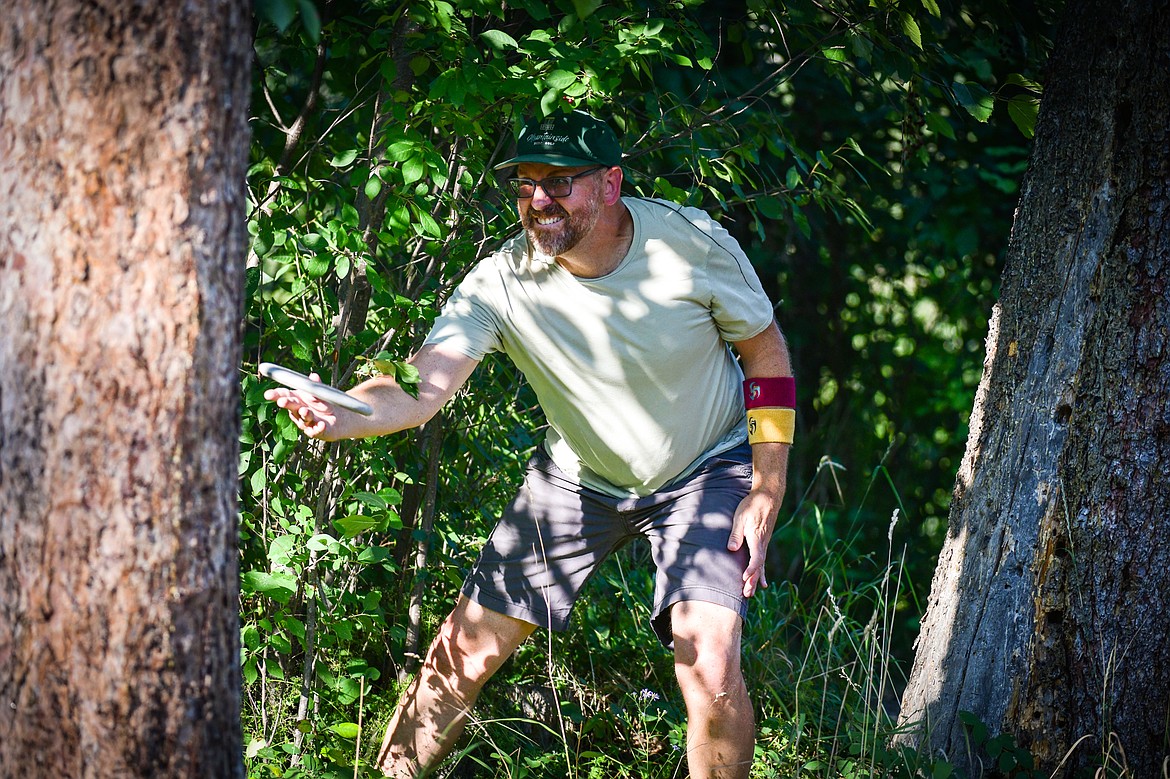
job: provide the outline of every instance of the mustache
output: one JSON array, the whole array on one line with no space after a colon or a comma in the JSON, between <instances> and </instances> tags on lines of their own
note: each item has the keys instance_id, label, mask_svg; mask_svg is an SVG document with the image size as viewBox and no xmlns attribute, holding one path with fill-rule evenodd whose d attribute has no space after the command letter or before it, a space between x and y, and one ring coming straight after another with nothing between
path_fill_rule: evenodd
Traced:
<instances>
[{"instance_id":1,"label":"mustache","mask_svg":"<svg viewBox=\"0 0 1170 779\"><path fill-rule=\"evenodd\" d=\"M529 221L538 217L564 217L568 216L568 212L562 207L554 201L545 208L541 209L529 208L525 221Z\"/></svg>"}]
</instances>

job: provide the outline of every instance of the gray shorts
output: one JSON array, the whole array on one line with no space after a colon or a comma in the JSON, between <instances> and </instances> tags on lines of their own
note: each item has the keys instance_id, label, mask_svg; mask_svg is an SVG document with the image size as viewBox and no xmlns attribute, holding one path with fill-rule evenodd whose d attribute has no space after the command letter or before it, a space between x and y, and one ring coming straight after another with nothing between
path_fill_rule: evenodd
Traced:
<instances>
[{"instance_id":1,"label":"gray shorts","mask_svg":"<svg viewBox=\"0 0 1170 779\"><path fill-rule=\"evenodd\" d=\"M607 556L635 537L645 536L649 541L656 572L652 625L659 640L669 648L673 643L669 607L680 601L703 601L723 605L746 617L742 575L748 563L746 544L734 554L726 549L735 510L751 487L751 448L745 444L706 460L693 474L644 498L617 498L583 487L565 475L542 450L530 460L524 483L488 539L463 588L464 595L486 608L554 630L567 629L571 611L584 584Z\"/></svg>"}]
</instances>

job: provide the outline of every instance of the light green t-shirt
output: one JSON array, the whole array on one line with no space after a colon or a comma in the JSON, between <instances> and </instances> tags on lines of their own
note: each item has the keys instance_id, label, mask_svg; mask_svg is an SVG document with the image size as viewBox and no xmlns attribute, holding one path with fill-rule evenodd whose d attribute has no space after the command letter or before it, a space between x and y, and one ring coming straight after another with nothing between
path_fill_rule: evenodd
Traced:
<instances>
[{"instance_id":1,"label":"light green t-shirt","mask_svg":"<svg viewBox=\"0 0 1170 779\"><path fill-rule=\"evenodd\" d=\"M550 425L544 446L559 468L583 484L615 496L647 495L695 469L702 461L745 440L742 373L727 344L759 334L772 323L772 307L750 263L734 239L704 212L661 201L623 198L633 217L634 236L629 253L611 273L596 279L577 278L550 259L531 252L523 234L477 264L448 300L428 337L428 344L446 344L477 360L492 352L505 352L522 371L535 392Z\"/></svg>"}]
</instances>

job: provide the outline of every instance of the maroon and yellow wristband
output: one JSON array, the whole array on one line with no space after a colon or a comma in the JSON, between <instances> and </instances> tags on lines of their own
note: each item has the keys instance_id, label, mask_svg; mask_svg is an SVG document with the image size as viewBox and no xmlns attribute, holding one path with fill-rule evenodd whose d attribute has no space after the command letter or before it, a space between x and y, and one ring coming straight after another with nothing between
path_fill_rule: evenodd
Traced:
<instances>
[{"instance_id":1,"label":"maroon and yellow wristband","mask_svg":"<svg viewBox=\"0 0 1170 779\"><path fill-rule=\"evenodd\" d=\"M761 377L746 379L743 384L745 405L747 412L748 444L765 443L793 443L795 426L795 380L791 377Z\"/></svg>"}]
</instances>

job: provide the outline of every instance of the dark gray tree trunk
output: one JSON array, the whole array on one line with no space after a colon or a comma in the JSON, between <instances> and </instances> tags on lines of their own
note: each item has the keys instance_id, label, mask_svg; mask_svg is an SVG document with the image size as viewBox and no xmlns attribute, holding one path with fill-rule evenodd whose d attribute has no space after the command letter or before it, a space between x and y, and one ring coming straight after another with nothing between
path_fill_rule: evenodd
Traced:
<instances>
[{"instance_id":1,"label":"dark gray tree trunk","mask_svg":"<svg viewBox=\"0 0 1170 779\"><path fill-rule=\"evenodd\" d=\"M245 245L244 217L250 87L250 11L243 0L190 2L127 0L7 0L0 16L0 777L242 777L239 707L236 502L239 332Z\"/></svg>"},{"instance_id":2,"label":"dark gray tree trunk","mask_svg":"<svg viewBox=\"0 0 1170 779\"><path fill-rule=\"evenodd\" d=\"M1049 69L1030 168L1022 191L965 457L957 481L948 537L940 558L903 707L903 721L923 723L911 737L978 773L989 766L957 715L971 711L995 733L1009 733L1048 773L1065 761L1062 772L1104 763L1128 768L1132 777L1162 777L1170 727L1170 288L1170 3L1076 1L1068 4Z\"/></svg>"}]
</instances>

